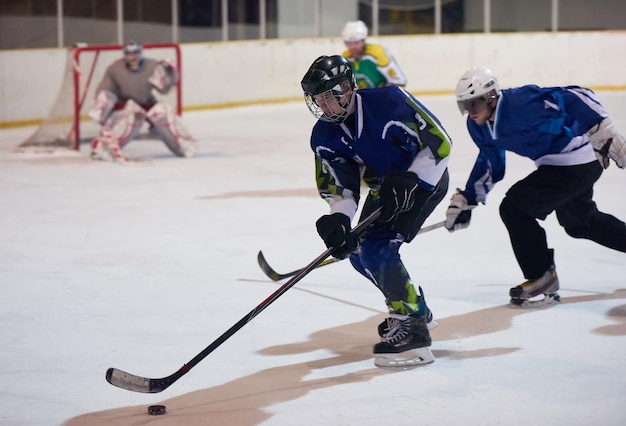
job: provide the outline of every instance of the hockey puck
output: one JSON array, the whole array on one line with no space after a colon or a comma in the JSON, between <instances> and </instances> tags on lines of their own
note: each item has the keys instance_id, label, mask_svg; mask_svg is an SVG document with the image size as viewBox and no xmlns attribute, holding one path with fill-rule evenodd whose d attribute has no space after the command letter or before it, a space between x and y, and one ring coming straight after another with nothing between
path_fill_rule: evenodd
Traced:
<instances>
[{"instance_id":1,"label":"hockey puck","mask_svg":"<svg viewBox=\"0 0 626 426\"><path fill-rule=\"evenodd\" d=\"M148 407L148 414L153 415L162 415L166 414L166 406L164 405L153 405Z\"/></svg>"}]
</instances>

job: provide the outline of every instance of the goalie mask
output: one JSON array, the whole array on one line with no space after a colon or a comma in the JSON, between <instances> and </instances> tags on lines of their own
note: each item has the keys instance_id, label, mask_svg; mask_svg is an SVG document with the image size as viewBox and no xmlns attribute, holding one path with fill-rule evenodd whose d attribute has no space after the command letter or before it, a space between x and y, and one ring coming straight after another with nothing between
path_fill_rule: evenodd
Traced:
<instances>
[{"instance_id":1,"label":"goalie mask","mask_svg":"<svg viewBox=\"0 0 626 426\"><path fill-rule=\"evenodd\" d=\"M473 110L486 108L493 100L498 98L500 94L500 90L498 80L490 69L483 67L478 68L472 68L465 72L458 82L455 91L458 108L463 115Z\"/></svg>"},{"instance_id":2,"label":"goalie mask","mask_svg":"<svg viewBox=\"0 0 626 426\"><path fill-rule=\"evenodd\" d=\"M356 84L350 64L343 56L336 55L332 56L320 56L312 64L301 81L301 86L304 92L305 101L311 113L318 119L337 124L341 123L352 113L356 89Z\"/></svg>"},{"instance_id":3,"label":"goalie mask","mask_svg":"<svg viewBox=\"0 0 626 426\"><path fill-rule=\"evenodd\" d=\"M143 62L143 47L141 44L134 41L130 41L123 47L124 58L127 68L134 72L138 71L140 69Z\"/></svg>"}]
</instances>

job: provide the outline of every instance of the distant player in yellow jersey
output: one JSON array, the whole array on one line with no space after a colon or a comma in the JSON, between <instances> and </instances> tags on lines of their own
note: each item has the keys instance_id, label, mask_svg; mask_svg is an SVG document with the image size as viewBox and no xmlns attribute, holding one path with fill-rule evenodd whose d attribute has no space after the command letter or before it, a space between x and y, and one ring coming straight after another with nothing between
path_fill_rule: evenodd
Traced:
<instances>
[{"instance_id":1,"label":"distant player in yellow jersey","mask_svg":"<svg viewBox=\"0 0 626 426\"><path fill-rule=\"evenodd\" d=\"M368 29L366 25L363 21L350 21L346 23L341 34L347 49L342 55L351 62L358 89L388 86L392 85L399 86L405 86L408 81L393 57L387 49L381 45L366 43L366 39L368 34Z\"/></svg>"}]
</instances>

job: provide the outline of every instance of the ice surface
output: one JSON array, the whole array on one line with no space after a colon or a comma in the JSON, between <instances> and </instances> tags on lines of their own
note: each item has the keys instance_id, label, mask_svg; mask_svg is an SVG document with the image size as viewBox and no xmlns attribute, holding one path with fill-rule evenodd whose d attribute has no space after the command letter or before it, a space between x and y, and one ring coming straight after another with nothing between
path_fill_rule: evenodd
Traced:
<instances>
[{"instance_id":1,"label":"ice surface","mask_svg":"<svg viewBox=\"0 0 626 426\"><path fill-rule=\"evenodd\" d=\"M626 261L625 255L566 235L552 215L545 222L550 246L555 248L563 303L545 310L515 310L508 307L508 288L523 281L498 214L499 202L508 187L534 169L532 162L509 153L507 176L490 194L487 205L476 208L470 228L450 235L443 228L419 236L400 252L415 282L423 286L440 327L432 331L435 364L401 372L374 368L371 347L377 340L376 327L386 310L381 294L343 261L312 272L162 394L144 395L118 389L105 382L105 369L113 367L152 378L172 374L280 286L266 279L255 261L259 249L280 273L306 265L326 249L315 232L314 221L328 210L314 190L314 166L307 140L314 120L302 102L187 113L184 119L201 144L197 159L175 159L159 141L134 141L126 149L127 156L147 160L128 166L89 161L87 147L75 154L17 154L12 151L33 129L3 129L0 134L0 415L1 425L137 425L141 424L316 425L626 425ZM450 192L464 184L476 155L452 96L430 96L421 98L440 118L454 140ZM600 209L626 220L626 172L612 165L596 185L595 197ZM626 129L626 92L599 92L599 96L623 133ZM166 416L148 416L146 407L160 402L168 406ZM425 224L443 220L448 196Z\"/></svg>"}]
</instances>

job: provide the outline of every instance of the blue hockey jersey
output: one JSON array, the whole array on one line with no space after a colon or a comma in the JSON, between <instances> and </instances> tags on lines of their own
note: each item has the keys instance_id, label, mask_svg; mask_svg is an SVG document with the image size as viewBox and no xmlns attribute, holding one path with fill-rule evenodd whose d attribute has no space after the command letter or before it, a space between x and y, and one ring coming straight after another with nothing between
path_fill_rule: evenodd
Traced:
<instances>
[{"instance_id":1,"label":"blue hockey jersey","mask_svg":"<svg viewBox=\"0 0 626 426\"><path fill-rule=\"evenodd\" d=\"M505 152L510 151L534 160L536 166L545 165L565 166L570 165L584 164L597 160L586 132L609 115L591 90L577 86L540 88L534 84L515 88L502 90L494 115L494 121L479 125L468 116L467 127L473 140L479 149L479 153L467 183L464 193L470 204L485 203L487 194L495 183L503 179L505 172Z\"/></svg>"},{"instance_id":2,"label":"blue hockey jersey","mask_svg":"<svg viewBox=\"0 0 626 426\"><path fill-rule=\"evenodd\" d=\"M331 213L343 213L352 219L356 213L360 197L360 187L362 178L374 191L378 188L384 176L390 172L412 171L416 174L422 187L431 190L435 187L446 169L451 148L451 140L436 117L414 97L402 88L391 86L379 88L357 90L355 97L355 112L350 119L340 125L319 120L313 128L310 144L315 156L317 186L321 196L330 203Z\"/></svg>"}]
</instances>

